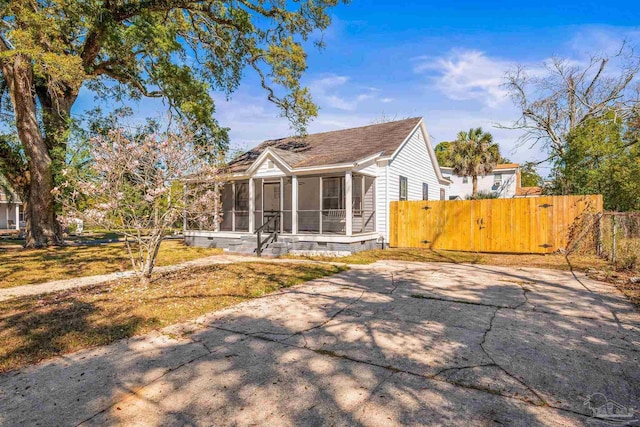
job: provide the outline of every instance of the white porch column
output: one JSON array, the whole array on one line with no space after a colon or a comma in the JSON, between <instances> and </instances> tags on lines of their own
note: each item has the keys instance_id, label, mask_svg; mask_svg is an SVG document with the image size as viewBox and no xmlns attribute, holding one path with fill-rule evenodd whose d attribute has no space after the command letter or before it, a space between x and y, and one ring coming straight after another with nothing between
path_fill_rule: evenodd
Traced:
<instances>
[{"instance_id":1,"label":"white porch column","mask_svg":"<svg viewBox=\"0 0 640 427\"><path fill-rule=\"evenodd\" d=\"M352 187L352 172L348 170L345 174L345 197L346 219L346 236L352 236L353 216Z\"/></svg>"},{"instance_id":2,"label":"white porch column","mask_svg":"<svg viewBox=\"0 0 640 427\"><path fill-rule=\"evenodd\" d=\"M9 206L11 205L7 202L5 206L6 227L4 228L9 229L10 211Z\"/></svg>"},{"instance_id":3,"label":"white porch column","mask_svg":"<svg viewBox=\"0 0 640 427\"><path fill-rule=\"evenodd\" d=\"M235 182L236 181L232 182L232 193L233 191L232 198L232 202L233 204L231 212L230 210L232 217L232 231L235 232L236 230L235 223L236 217L235 213L236 201L236 186Z\"/></svg>"},{"instance_id":4,"label":"white porch column","mask_svg":"<svg viewBox=\"0 0 640 427\"><path fill-rule=\"evenodd\" d=\"M20 205L18 204L16 204L15 211L16 226L16 230L19 230L20 228L19 213L20 209Z\"/></svg>"},{"instance_id":5,"label":"white porch column","mask_svg":"<svg viewBox=\"0 0 640 427\"><path fill-rule=\"evenodd\" d=\"M323 178L319 176L319 208L320 206L319 215L319 234L323 234L323 226L322 222L323 218L322 212L323 206Z\"/></svg>"},{"instance_id":6,"label":"white porch column","mask_svg":"<svg viewBox=\"0 0 640 427\"><path fill-rule=\"evenodd\" d=\"M280 218L280 233L284 233L284 188L285 182L283 177L281 177L280 180L280 204L279 208L280 214L279 212Z\"/></svg>"},{"instance_id":7,"label":"white porch column","mask_svg":"<svg viewBox=\"0 0 640 427\"><path fill-rule=\"evenodd\" d=\"M183 186L183 235L187 230L188 225L187 210L187 202L188 204L187 195L187 183L184 183Z\"/></svg>"},{"instance_id":8,"label":"white porch column","mask_svg":"<svg viewBox=\"0 0 640 427\"><path fill-rule=\"evenodd\" d=\"M255 230L255 186L254 179L250 177L249 182L249 233L253 233Z\"/></svg>"},{"instance_id":9,"label":"white porch column","mask_svg":"<svg viewBox=\"0 0 640 427\"><path fill-rule=\"evenodd\" d=\"M294 175L290 178L292 178L292 219L292 234L298 234L298 179L296 175Z\"/></svg>"},{"instance_id":10,"label":"white porch column","mask_svg":"<svg viewBox=\"0 0 640 427\"><path fill-rule=\"evenodd\" d=\"M221 193L220 186L217 181L214 185L215 198L214 201L214 223L213 225L215 233L220 231L221 213L221 199L222 195Z\"/></svg>"}]
</instances>

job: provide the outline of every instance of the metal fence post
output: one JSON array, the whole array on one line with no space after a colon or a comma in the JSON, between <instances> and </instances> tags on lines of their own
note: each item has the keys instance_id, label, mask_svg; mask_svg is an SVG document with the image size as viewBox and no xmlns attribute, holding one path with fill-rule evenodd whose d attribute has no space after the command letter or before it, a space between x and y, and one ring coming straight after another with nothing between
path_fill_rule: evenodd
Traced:
<instances>
[{"instance_id":1,"label":"metal fence post","mask_svg":"<svg viewBox=\"0 0 640 427\"><path fill-rule=\"evenodd\" d=\"M616 261L616 220L615 218L616 216L614 212L612 215L612 245L611 256L611 260L614 264Z\"/></svg>"},{"instance_id":2,"label":"metal fence post","mask_svg":"<svg viewBox=\"0 0 640 427\"><path fill-rule=\"evenodd\" d=\"M601 211L598 215L598 226L597 233L596 254L601 257L602 255L602 247L603 241L602 243L603 235L603 221L604 217L602 212Z\"/></svg>"}]
</instances>

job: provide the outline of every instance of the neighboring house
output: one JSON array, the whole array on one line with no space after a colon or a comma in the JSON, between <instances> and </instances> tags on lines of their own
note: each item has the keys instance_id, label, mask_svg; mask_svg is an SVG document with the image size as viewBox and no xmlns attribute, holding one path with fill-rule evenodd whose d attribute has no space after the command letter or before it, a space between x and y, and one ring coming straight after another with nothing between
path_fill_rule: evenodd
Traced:
<instances>
[{"instance_id":1,"label":"neighboring house","mask_svg":"<svg viewBox=\"0 0 640 427\"><path fill-rule=\"evenodd\" d=\"M193 230L197 225L185 223L185 241L192 245L229 248L235 250L254 251L257 240L253 233L274 216L279 220L279 252L301 250L355 251L379 247L389 240L389 205L392 200L446 200L449 196L449 182L442 175L424 123L420 117L404 120L330 132L267 141L232 161L229 166L230 182L224 186L221 197L223 218L216 230Z\"/></svg>"},{"instance_id":2,"label":"neighboring house","mask_svg":"<svg viewBox=\"0 0 640 427\"><path fill-rule=\"evenodd\" d=\"M500 164L496 166L492 172L484 176L478 176L478 192L494 193L500 198L511 198L516 196L520 187L520 175L519 164L512 163L510 164ZM451 181L450 192L449 199L465 199L471 196L473 188L472 177L466 177L457 175L453 173L453 169L449 167L441 167L442 175Z\"/></svg>"},{"instance_id":3,"label":"neighboring house","mask_svg":"<svg viewBox=\"0 0 640 427\"><path fill-rule=\"evenodd\" d=\"M21 208L22 203L18 197L9 189L7 185L2 185L2 181L0 181L0 230L19 230L21 226L24 227L24 215Z\"/></svg>"}]
</instances>

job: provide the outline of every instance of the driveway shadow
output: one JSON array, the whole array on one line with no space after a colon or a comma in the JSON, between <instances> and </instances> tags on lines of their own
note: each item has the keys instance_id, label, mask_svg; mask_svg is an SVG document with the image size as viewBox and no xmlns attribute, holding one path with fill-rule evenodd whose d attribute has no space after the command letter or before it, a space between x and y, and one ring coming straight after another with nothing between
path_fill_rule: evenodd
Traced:
<instances>
[{"instance_id":1,"label":"driveway shadow","mask_svg":"<svg viewBox=\"0 0 640 427\"><path fill-rule=\"evenodd\" d=\"M570 274L470 265L386 262L361 267L230 308L153 335L122 341L107 347L85 351L0 377L0 424L47 424L230 425L498 425L582 425L593 413L583 402L596 391L623 405L638 407L640 331L636 323L639 314L619 294L606 295L580 286Z\"/></svg>"}]
</instances>

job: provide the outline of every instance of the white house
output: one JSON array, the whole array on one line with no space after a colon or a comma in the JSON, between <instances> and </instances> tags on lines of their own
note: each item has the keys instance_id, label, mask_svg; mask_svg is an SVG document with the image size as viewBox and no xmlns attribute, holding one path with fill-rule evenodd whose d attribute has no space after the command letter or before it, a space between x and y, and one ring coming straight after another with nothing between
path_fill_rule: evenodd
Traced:
<instances>
[{"instance_id":1,"label":"white house","mask_svg":"<svg viewBox=\"0 0 640 427\"><path fill-rule=\"evenodd\" d=\"M19 230L24 221L23 215L21 208L22 203L19 198L4 186L0 186L0 231L9 230Z\"/></svg>"},{"instance_id":2,"label":"white house","mask_svg":"<svg viewBox=\"0 0 640 427\"><path fill-rule=\"evenodd\" d=\"M420 117L403 120L349 129L267 141L232 161L229 166L230 181L222 190L222 221L211 229L201 226L195 221L185 221L185 241L192 245L226 248L237 252L255 252L258 240L256 234L259 230L262 236L277 232L277 244L272 244L270 254L275 255L291 250L356 251L379 247L389 240L389 203L396 200L446 200L449 196L449 181L442 175L424 123Z\"/></svg>"},{"instance_id":3,"label":"white house","mask_svg":"<svg viewBox=\"0 0 640 427\"><path fill-rule=\"evenodd\" d=\"M513 163L508 164L500 164L495 167L492 172L484 176L478 176L478 192L491 193L496 194L498 198L512 198L518 196L520 185L520 175L519 164ZM454 174L452 168L448 167L441 167L442 175L451 181L449 196L450 199L465 199L472 194L472 178Z\"/></svg>"}]
</instances>

